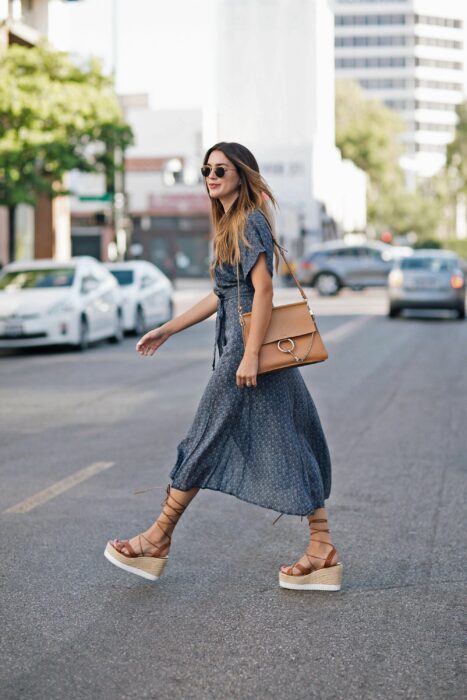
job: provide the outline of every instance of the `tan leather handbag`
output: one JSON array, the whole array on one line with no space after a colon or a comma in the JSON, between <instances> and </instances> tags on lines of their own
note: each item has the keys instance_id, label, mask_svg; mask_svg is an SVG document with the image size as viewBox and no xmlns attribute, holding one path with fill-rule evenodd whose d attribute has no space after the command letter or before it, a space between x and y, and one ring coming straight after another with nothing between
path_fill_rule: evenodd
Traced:
<instances>
[{"instance_id":1,"label":"tan leather handbag","mask_svg":"<svg viewBox=\"0 0 467 700\"><path fill-rule=\"evenodd\" d=\"M293 303L273 307L270 322L260 349L259 356L258 374L264 374L287 368L300 366L324 361L329 357L317 327L314 315L308 305L308 299L279 245L275 242L304 300ZM246 346L249 334L251 321L251 312L243 312L240 299L239 273L237 264L238 313L242 330L244 346Z\"/></svg>"}]
</instances>

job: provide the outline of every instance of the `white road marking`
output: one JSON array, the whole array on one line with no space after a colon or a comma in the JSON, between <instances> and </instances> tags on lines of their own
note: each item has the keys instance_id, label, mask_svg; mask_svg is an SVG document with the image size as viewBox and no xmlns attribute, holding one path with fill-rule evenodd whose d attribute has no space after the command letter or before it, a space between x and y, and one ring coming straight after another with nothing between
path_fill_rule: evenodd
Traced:
<instances>
[{"instance_id":1,"label":"white road marking","mask_svg":"<svg viewBox=\"0 0 467 700\"><path fill-rule=\"evenodd\" d=\"M340 325L336 328L326 333L322 336L324 342L334 342L343 340L369 322L373 318L370 316L361 316Z\"/></svg>"},{"instance_id":2,"label":"white road marking","mask_svg":"<svg viewBox=\"0 0 467 700\"><path fill-rule=\"evenodd\" d=\"M49 487L12 506L4 511L4 513L26 513L52 499L85 480L113 466L114 462L96 462L78 471L63 479L56 482Z\"/></svg>"}]
</instances>

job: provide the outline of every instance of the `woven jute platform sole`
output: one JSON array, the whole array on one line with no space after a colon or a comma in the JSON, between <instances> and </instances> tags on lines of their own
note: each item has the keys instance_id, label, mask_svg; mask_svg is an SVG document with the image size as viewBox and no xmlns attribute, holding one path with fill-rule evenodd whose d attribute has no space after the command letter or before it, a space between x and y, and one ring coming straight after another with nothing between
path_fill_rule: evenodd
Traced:
<instances>
[{"instance_id":1,"label":"woven jute platform sole","mask_svg":"<svg viewBox=\"0 0 467 700\"><path fill-rule=\"evenodd\" d=\"M159 558L153 557L129 557L119 552L113 547L111 543L107 543L104 555L109 562L126 571L152 581L157 580L162 574L167 562L168 557Z\"/></svg>"},{"instance_id":2,"label":"woven jute platform sole","mask_svg":"<svg viewBox=\"0 0 467 700\"><path fill-rule=\"evenodd\" d=\"M287 575L281 572L279 574L279 585L284 588L294 590L311 590L334 591L340 590L343 576L343 565L338 563L331 567L327 567L314 571L309 574L300 576L295 576Z\"/></svg>"}]
</instances>

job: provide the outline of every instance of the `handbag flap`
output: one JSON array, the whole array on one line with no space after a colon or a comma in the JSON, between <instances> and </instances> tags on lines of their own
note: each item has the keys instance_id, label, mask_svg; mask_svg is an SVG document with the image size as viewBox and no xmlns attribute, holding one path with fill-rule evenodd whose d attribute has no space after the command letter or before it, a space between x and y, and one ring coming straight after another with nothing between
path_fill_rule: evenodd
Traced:
<instances>
[{"instance_id":1,"label":"handbag flap","mask_svg":"<svg viewBox=\"0 0 467 700\"><path fill-rule=\"evenodd\" d=\"M305 300L298 302L274 307L271 315L271 319L262 344L274 342L289 337L295 337L315 332L316 326L309 310L307 302ZM246 338L248 336L251 316L251 312L243 314Z\"/></svg>"}]
</instances>

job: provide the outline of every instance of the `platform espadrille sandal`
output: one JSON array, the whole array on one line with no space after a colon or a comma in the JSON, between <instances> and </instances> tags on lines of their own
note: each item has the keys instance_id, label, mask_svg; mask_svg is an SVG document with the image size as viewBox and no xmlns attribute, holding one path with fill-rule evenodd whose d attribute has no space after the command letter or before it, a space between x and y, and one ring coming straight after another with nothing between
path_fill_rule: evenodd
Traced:
<instances>
[{"instance_id":1,"label":"platform espadrille sandal","mask_svg":"<svg viewBox=\"0 0 467 700\"><path fill-rule=\"evenodd\" d=\"M337 552L333 545L330 543L314 539L313 541L329 545L331 549L327 557L320 557L304 552L309 564L308 568L299 563L288 567L286 572L279 571L279 585L284 588L295 590L307 590L338 591L341 587L343 572L343 565L339 562L331 566L331 561ZM321 529L312 527L312 523L327 523L327 518L309 519L310 529L310 537L315 532L329 532L329 529ZM321 559L326 563L321 567L316 567L311 560L312 559ZM293 574L293 569L298 569L300 574Z\"/></svg>"},{"instance_id":2,"label":"platform espadrille sandal","mask_svg":"<svg viewBox=\"0 0 467 700\"><path fill-rule=\"evenodd\" d=\"M138 540L140 553L136 553L128 540L119 540L109 541L104 552L106 559L114 565L128 572L155 582L162 574L167 563L171 541L171 537L164 528L159 521L162 515L166 518L165 524L176 524L186 508L172 496L170 484L166 490L166 496L163 502L163 510L156 524L168 540L162 544L152 543L144 534L138 534ZM142 538L157 550L153 555L145 554L141 540Z\"/></svg>"}]
</instances>

